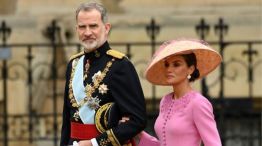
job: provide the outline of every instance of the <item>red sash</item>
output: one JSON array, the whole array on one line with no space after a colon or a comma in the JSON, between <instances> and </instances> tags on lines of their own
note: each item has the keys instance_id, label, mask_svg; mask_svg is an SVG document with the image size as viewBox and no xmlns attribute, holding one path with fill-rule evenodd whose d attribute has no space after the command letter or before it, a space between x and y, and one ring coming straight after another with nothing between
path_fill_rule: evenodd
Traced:
<instances>
[{"instance_id":1,"label":"red sash","mask_svg":"<svg viewBox=\"0 0 262 146\"><path fill-rule=\"evenodd\" d=\"M99 131L97 130L95 125L93 124L84 124L73 122L71 122L71 138L78 139L82 139L89 140L93 138L94 138L99 135Z\"/></svg>"},{"instance_id":2,"label":"red sash","mask_svg":"<svg viewBox=\"0 0 262 146\"><path fill-rule=\"evenodd\" d=\"M71 122L71 138L83 140L89 140L93 138L94 138L100 134L98 130L97 130L95 125L93 124L84 124L73 122ZM131 144L129 143L131 143L132 146L136 146L135 141L133 139L127 143Z\"/></svg>"}]
</instances>

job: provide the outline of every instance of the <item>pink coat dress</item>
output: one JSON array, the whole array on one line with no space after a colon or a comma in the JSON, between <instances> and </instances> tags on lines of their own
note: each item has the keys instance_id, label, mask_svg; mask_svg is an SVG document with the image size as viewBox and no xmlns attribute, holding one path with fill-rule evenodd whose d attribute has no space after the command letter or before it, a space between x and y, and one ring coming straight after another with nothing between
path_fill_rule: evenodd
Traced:
<instances>
[{"instance_id":1,"label":"pink coat dress","mask_svg":"<svg viewBox=\"0 0 262 146\"><path fill-rule=\"evenodd\" d=\"M161 99L160 106L160 112L158 117L156 120L154 128L156 132L158 139L150 135L143 131L138 146L200 146L202 140L205 146L220 146L222 145L214 118L212 105L208 100L199 93L195 91L191 91L182 97L178 99L172 99L173 93L168 94Z\"/></svg>"}]
</instances>

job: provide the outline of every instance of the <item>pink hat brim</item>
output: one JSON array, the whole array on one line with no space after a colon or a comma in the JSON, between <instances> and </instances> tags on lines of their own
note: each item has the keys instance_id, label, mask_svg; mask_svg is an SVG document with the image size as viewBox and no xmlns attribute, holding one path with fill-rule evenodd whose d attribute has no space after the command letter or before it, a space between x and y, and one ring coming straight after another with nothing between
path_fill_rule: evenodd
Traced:
<instances>
[{"instance_id":1,"label":"pink hat brim","mask_svg":"<svg viewBox=\"0 0 262 146\"><path fill-rule=\"evenodd\" d=\"M197 64L197 68L199 71L200 75L198 79L199 79L205 76L212 71L221 63L222 59L221 55L209 46L208 46L196 41L185 40L182 40L178 41L174 41L166 46L160 50L156 51L156 52L153 56L152 61L150 62L148 67L145 72L146 79L150 82L157 85L169 85L166 81L165 73L164 60L168 57L175 55L184 54L194 53L196 56Z\"/></svg>"}]
</instances>

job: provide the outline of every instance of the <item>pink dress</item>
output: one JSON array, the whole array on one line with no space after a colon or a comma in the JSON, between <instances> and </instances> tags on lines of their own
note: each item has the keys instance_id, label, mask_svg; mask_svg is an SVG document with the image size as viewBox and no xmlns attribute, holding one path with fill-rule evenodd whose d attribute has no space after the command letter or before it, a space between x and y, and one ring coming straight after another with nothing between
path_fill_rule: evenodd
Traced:
<instances>
[{"instance_id":1,"label":"pink dress","mask_svg":"<svg viewBox=\"0 0 262 146\"><path fill-rule=\"evenodd\" d=\"M150 135L145 132L142 132L140 142L137 146L200 146L201 142L203 142L205 146L222 146L221 142L214 118L212 105L208 100L199 93L195 91L191 91L182 97L178 99L172 99L173 93L168 94L161 99L160 106L160 112L158 117L156 120L154 128L158 137L158 139Z\"/></svg>"}]
</instances>

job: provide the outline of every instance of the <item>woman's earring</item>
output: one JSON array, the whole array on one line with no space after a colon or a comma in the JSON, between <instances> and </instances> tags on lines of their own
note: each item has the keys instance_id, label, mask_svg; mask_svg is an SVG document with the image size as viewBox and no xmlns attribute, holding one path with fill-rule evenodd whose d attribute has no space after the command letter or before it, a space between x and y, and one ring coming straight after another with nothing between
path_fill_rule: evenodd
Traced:
<instances>
[{"instance_id":1,"label":"woman's earring","mask_svg":"<svg viewBox=\"0 0 262 146\"><path fill-rule=\"evenodd\" d=\"M187 77L188 80L191 79L191 75L189 74Z\"/></svg>"}]
</instances>

